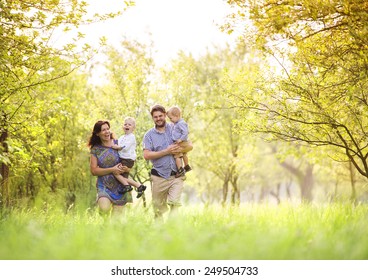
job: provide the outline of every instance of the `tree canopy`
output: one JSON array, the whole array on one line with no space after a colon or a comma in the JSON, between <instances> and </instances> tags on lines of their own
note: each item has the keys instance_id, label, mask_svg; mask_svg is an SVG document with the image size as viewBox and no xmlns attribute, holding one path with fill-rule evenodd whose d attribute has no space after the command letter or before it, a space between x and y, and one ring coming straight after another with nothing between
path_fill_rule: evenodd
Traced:
<instances>
[{"instance_id":1,"label":"tree canopy","mask_svg":"<svg viewBox=\"0 0 368 280\"><path fill-rule=\"evenodd\" d=\"M9 167L22 157L31 158L32 150L30 146L31 140L25 135L21 135L26 131L31 132L26 135L35 135L43 133L46 128L41 124L44 119L32 122L39 116L42 101L48 84L68 75L85 63L96 52L86 42L81 48L80 43L85 35L76 31L79 26L119 15L121 11L104 15L97 14L89 16L86 8L88 4L84 1L70 0L59 1L49 0L40 1L28 0L0 0L0 125L0 176L3 200L8 203L9 191L8 187ZM55 39L70 31L72 35L60 43ZM14 149L19 149L22 153L14 153Z\"/></svg>"},{"instance_id":2,"label":"tree canopy","mask_svg":"<svg viewBox=\"0 0 368 280\"><path fill-rule=\"evenodd\" d=\"M92 207L95 197L95 177L89 173L89 153L86 143L96 120L109 118L112 130L118 137L124 116L136 117L137 163L130 175L142 183L150 180L150 162L143 159L141 141L145 132L153 125L148 109L157 102L167 107L178 104L190 128L190 137L195 149L188 155L193 169L186 179L184 191L190 201L196 198L207 204L217 202L237 204L246 201L271 201L279 203L284 199L312 200L314 192L323 190L330 196L337 196L350 181L352 192L361 196L365 189L360 187L367 174L367 60L365 28L361 23L367 14L358 9L355 2L307 2L266 1L260 2L228 1L239 8L227 26L231 32L232 25L244 28L242 38L236 46L217 47L198 57L181 50L166 66L156 67L152 54L154 46L124 37L120 45L101 47L105 60L99 65L86 63L97 51L87 44L77 27L120 14L89 15L84 1L0 1L1 38L0 43L0 151L1 183L0 206L41 204L43 208L62 203L67 212L78 202L85 202L84 206ZM104 84L97 85L91 72L92 67L104 67ZM333 170L330 157L336 160L349 160L332 178L326 178ZM271 144L263 142L261 138L284 141ZM320 146L317 153L311 152L310 146ZM358 172L364 176L360 179L354 175ZM364 9L365 2L359 2Z\"/></svg>"},{"instance_id":3,"label":"tree canopy","mask_svg":"<svg viewBox=\"0 0 368 280\"><path fill-rule=\"evenodd\" d=\"M367 91L368 73L368 30L366 26L368 19L368 1L363 0L345 1L281 1L266 0L262 1L227 1L238 9L227 26L230 32L238 21L251 21L250 25L243 26L243 39L249 44L253 41L256 48L262 50L265 56L272 57L279 64L269 71L252 89L236 95L230 93L231 103L241 112L250 112L263 121L250 124L240 120L237 124L256 132L266 133L277 139L302 142L315 146L328 146L332 148L332 156L337 160L349 159L360 174L368 179L368 95Z\"/></svg>"}]
</instances>

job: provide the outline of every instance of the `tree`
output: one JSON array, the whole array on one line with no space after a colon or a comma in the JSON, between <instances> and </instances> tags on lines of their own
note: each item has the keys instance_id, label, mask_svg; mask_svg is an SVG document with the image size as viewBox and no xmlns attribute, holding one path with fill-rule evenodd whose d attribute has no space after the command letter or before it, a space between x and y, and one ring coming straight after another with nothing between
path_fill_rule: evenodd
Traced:
<instances>
[{"instance_id":1,"label":"tree","mask_svg":"<svg viewBox=\"0 0 368 280\"><path fill-rule=\"evenodd\" d=\"M189 54L179 53L178 58L172 61L169 67L161 72L165 87L160 91L164 104L177 105L183 109L183 116L189 124L190 130L190 138L195 147L188 157L195 167L193 171L203 179L205 185L199 186L200 179L187 183L195 184L195 190L201 194L203 199L212 200L208 195L217 195L221 192L220 199L223 205L230 203L235 205L240 202L240 192L239 179L244 173L246 144L244 145L245 135L239 135L232 125L233 119L237 117L235 110L230 110L224 106L225 102L222 91L231 90L221 86L224 82L226 76L235 74L243 65L245 51L235 52L229 47L222 49L218 48L215 53L208 53L196 60ZM204 175L203 171L213 175L211 176ZM208 177L213 178L208 181Z\"/></svg>"},{"instance_id":2,"label":"tree","mask_svg":"<svg viewBox=\"0 0 368 280\"><path fill-rule=\"evenodd\" d=\"M87 80L87 75L74 72L64 78L43 84L33 88L39 94L32 104L25 104L22 108L20 116L27 117L26 124L19 128L8 141L11 150L9 157L12 164L12 169L10 198L25 202L34 202L38 197L47 203L51 193L53 202L63 202L64 196L68 193L74 195L88 186L87 175L83 157L86 153L84 147L90 128L84 112L90 110L88 101L86 99L88 88L86 88Z\"/></svg>"},{"instance_id":3,"label":"tree","mask_svg":"<svg viewBox=\"0 0 368 280\"><path fill-rule=\"evenodd\" d=\"M307 161L306 163L302 164L303 162L296 164L289 160L279 161L279 164L294 176L295 176L299 184L301 195L302 202L311 202L313 199L312 191L314 184L314 175L313 171L315 165ZM277 150L276 146L273 146L273 152L276 154ZM306 167L302 167L303 164Z\"/></svg>"},{"instance_id":4,"label":"tree","mask_svg":"<svg viewBox=\"0 0 368 280\"><path fill-rule=\"evenodd\" d=\"M122 125L125 117L130 116L136 118L136 125L135 134L137 142L137 151L143 151L142 142L143 137L146 131L152 127L152 122L149 112L149 105L147 104L149 89L154 67L154 61L150 52L151 47L135 40L123 39L119 48L108 46L104 53L107 59L103 66L106 68L106 78L107 83L98 87L94 97L94 101L99 109L97 114L102 118L111 120L112 128L117 135L123 134ZM142 152L137 153L137 159L132 171L130 173L134 180L143 184L150 180L150 169L149 162L144 160ZM113 128L118 126L119 130ZM143 195L143 200L145 203L145 198Z\"/></svg>"},{"instance_id":5,"label":"tree","mask_svg":"<svg viewBox=\"0 0 368 280\"><path fill-rule=\"evenodd\" d=\"M335 149L335 160L348 159L357 171L368 179L368 96L367 92L368 72L368 29L364 26L368 19L368 0L342 1L314 1L308 0L296 1L238 1L227 1L238 9L236 13L226 27L230 33L237 20L245 22L251 21L244 30L244 40L249 39L246 28L250 27L256 47L275 59L279 66L275 68L252 88L240 94L230 94L229 98L240 114L246 112L249 116L249 112L260 121L255 122L252 127L239 120L238 126L247 127L250 131L270 134L270 138L307 143L312 146L329 146ZM236 81L239 85L242 81Z\"/></svg>"},{"instance_id":6,"label":"tree","mask_svg":"<svg viewBox=\"0 0 368 280\"><path fill-rule=\"evenodd\" d=\"M66 76L88 60L94 52L87 43L82 47L77 47L84 34L79 33L64 45L58 46L54 43L55 35L94 21L101 20L116 16L121 12L104 15L94 15L91 19L87 18L87 3L83 1L72 0L58 1L49 0L41 1L1 0L0 5L0 120L0 176L2 192L2 201L5 205L9 205L9 188L8 181L11 163L9 153L12 148L9 144L11 139L17 136L17 131L28 125L27 120L32 117L32 111L26 111L39 97L39 93L36 88L42 85Z\"/></svg>"}]
</instances>

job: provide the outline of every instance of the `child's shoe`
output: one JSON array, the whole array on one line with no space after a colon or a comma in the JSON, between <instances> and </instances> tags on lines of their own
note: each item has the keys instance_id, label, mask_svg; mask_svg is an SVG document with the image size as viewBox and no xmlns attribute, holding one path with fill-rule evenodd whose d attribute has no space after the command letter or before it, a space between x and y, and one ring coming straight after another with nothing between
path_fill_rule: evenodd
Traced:
<instances>
[{"instance_id":1,"label":"child's shoe","mask_svg":"<svg viewBox=\"0 0 368 280\"><path fill-rule=\"evenodd\" d=\"M185 172L188 172L192 170L192 168L188 165L187 164L184 168Z\"/></svg>"},{"instance_id":2,"label":"child's shoe","mask_svg":"<svg viewBox=\"0 0 368 280\"><path fill-rule=\"evenodd\" d=\"M140 198L143 194L147 187L143 185L140 185L137 189L138 194L137 194L136 198Z\"/></svg>"},{"instance_id":3,"label":"child's shoe","mask_svg":"<svg viewBox=\"0 0 368 280\"><path fill-rule=\"evenodd\" d=\"M129 185L120 185L118 188L118 193L120 194L124 194L124 193L132 191L134 189Z\"/></svg>"},{"instance_id":4,"label":"child's shoe","mask_svg":"<svg viewBox=\"0 0 368 280\"><path fill-rule=\"evenodd\" d=\"M185 175L185 171L183 167L180 167L178 171L175 176L175 178L178 178Z\"/></svg>"}]
</instances>

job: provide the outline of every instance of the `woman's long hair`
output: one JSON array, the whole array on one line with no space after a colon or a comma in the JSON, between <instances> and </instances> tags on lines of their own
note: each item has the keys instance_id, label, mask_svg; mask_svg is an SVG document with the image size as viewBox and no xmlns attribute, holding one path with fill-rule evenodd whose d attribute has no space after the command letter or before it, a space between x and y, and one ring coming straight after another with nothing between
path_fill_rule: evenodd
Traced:
<instances>
[{"instance_id":1,"label":"woman's long hair","mask_svg":"<svg viewBox=\"0 0 368 280\"><path fill-rule=\"evenodd\" d=\"M102 144L100 137L97 134L102 131L101 130L102 125L107 124L110 129L110 125L109 121L105 120L100 120L96 122L93 129L92 134L89 139L88 144L88 145L91 149L93 146ZM111 137L113 137L112 133L111 132Z\"/></svg>"}]
</instances>

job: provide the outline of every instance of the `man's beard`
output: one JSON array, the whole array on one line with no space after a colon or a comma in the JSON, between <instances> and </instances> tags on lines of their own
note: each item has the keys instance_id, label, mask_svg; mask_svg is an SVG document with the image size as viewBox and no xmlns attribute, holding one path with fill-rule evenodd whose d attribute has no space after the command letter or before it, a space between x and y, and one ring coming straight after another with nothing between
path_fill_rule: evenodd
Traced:
<instances>
[{"instance_id":1,"label":"man's beard","mask_svg":"<svg viewBox=\"0 0 368 280\"><path fill-rule=\"evenodd\" d=\"M160 124L155 123L155 127L157 128L161 128L165 127L166 123L165 119L163 122L162 120L162 124L158 125Z\"/></svg>"}]
</instances>

